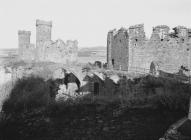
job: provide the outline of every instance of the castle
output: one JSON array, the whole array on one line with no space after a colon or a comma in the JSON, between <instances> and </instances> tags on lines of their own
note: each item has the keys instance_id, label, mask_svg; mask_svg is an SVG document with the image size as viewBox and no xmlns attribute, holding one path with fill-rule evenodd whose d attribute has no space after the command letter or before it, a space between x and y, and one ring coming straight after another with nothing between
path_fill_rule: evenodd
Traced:
<instances>
[{"instance_id":1,"label":"castle","mask_svg":"<svg viewBox=\"0 0 191 140\"><path fill-rule=\"evenodd\" d=\"M18 38L19 52L18 50L20 60L29 61L35 61L40 62L47 61L59 63L68 63L75 62L77 61L78 49L78 43L75 39L75 41L68 40L65 44L65 42L59 39L55 41L53 41L51 40L51 36L52 22L50 21L36 20L36 48L35 45L30 43L30 39L31 33L30 31L18 31Z\"/></svg>"},{"instance_id":2,"label":"castle","mask_svg":"<svg viewBox=\"0 0 191 140\"><path fill-rule=\"evenodd\" d=\"M154 27L150 39L147 39L145 33L144 28L144 24L137 24L139 25L130 26L129 29L122 28L118 30L115 29L108 32L107 39L107 63L109 69L129 71L137 69L143 69L149 72L151 66L156 67L153 69L159 69L171 73L176 73L182 68L190 69L191 65L191 30L183 26L178 26L174 28L172 32L170 32L170 28L165 25L161 25Z\"/></svg>"}]
</instances>

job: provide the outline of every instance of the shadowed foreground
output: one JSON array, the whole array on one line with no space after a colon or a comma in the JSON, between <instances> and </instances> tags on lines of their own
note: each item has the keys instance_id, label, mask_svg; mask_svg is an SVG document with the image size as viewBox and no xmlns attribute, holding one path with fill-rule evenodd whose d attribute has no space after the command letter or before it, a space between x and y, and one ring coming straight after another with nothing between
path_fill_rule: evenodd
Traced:
<instances>
[{"instance_id":1,"label":"shadowed foreground","mask_svg":"<svg viewBox=\"0 0 191 140\"><path fill-rule=\"evenodd\" d=\"M48 83L38 78L31 78L18 81L16 85L11 92L9 99L7 99L3 105L3 111L1 115L0 128L0 140L11 140L15 139L22 140L72 140L70 139L79 140L99 140L112 139L117 140L121 139L138 140L152 140L159 139L164 133L170 125L186 115L186 110L179 108L170 108L166 105L173 106L168 104L162 104L167 106L161 106L160 98L155 96L155 102L146 107L147 104L149 104L149 100L144 100L145 107L143 107L143 103L140 102L140 97L136 98L134 96L134 102L138 101L140 105L135 107L132 103L122 112L118 115L113 115L113 112L122 104L121 100L117 99L109 101L109 96L101 99L90 96L88 96L81 98L77 98L75 101L69 100L65 102L57 103L54 100L54 91ZM181 104L186 103L188 98L184 98L178 101ZM162 99L163 103L166 101L167 95L164 95ZM177 85L172 87L183 89L179 87L186 85ZM180 99L178 94L175 95L176 99Z\"/></svg>"},{"instance_id":2,"label":"shadowed foreground","mask_svg":"<svg viewBox=\"0 0 191 140\"><path fill-rule=\"evenodd\" d=\"M1 140L11 140L17 137L19 139L51 140L74 139L117 139L146 140L152 140L157 139L163 135L166 130L171 124L185 115L183 112L179 112L175 111L171 112L167 110L140 109L131 109L125 112L121 115L117 117L112 117L112 105L105 106L101 106L94 104L82 104L80 105L68 105L64 107L54 108L53 110L57 110L50 113L45 113L46 111L27 112L22 114L18 114L1 122Z\"/></svg>"}]
</instances>

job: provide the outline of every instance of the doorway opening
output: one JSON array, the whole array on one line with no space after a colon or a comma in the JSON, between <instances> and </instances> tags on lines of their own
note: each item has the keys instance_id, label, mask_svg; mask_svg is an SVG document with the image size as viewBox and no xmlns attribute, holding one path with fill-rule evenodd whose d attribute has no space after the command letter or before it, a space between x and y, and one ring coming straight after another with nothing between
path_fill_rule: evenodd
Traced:
<instances>
[{"instance_id":1,"label":"doorway opening","mask_svg":"<svg viewBox=\"0 0 191 140\"><path fill-rule=\"evenodd\" d=\"M112 59L112 66L114 66L114 59Z\"/></svg>"}]
</instances>

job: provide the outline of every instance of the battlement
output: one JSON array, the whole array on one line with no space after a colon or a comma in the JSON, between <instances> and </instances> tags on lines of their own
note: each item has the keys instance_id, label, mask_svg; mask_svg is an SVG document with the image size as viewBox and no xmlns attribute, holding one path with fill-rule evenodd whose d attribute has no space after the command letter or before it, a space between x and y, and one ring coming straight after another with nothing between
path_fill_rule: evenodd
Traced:
<instances>
[{"instance_id":1,"label":"battlement","mask_svg":"<svg viewBox=\"0 0 191 140\"><path fill-rule=\"evenodd\" d=\"M52 27L52 21L46 21L37 19L36 22L36 26L43 25Z\"/></svg>"},{"instance_id":2,"label":"battlement","mask_svg":"<svg viewBox=\"0 0 191 140\"><path fill-rule=\"evenodd\" d=\"M19 30L18 33L18 35L26 35L30 36L31 35L31 31Z\"/></svg>"}]
</instances>

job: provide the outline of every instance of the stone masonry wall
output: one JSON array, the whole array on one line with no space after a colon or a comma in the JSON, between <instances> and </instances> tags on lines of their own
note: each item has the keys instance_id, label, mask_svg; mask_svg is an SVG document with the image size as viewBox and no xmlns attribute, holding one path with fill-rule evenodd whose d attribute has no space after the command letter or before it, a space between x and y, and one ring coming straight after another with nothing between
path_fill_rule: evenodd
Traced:
<instances>
[{"instance_id":1,"label":"stone masonry wall","mask_svg":"<svg viewBox=\"0 0 191 140\"><path fill-rule=\"evenodd\" d=\"M131 26L131 28L129 28L129 45L123 45L122 43L118 42L119 43L121 48L128 46L128 53L126 54L121 54L120 52L121 50L113 40L115 40L116 39L110 40L111 44L108 45L108 50L112 50L111 48L115 48L113 51L108 51L107 59L109 64L111 60L114 56L119 56L120 54L120 57L127 58L128 64L127 64L119 62L117 63L122 64L126 65L122 67L128 67L128 71L140 70L144 70L145 72L149 72L151 62L157 62L159 65L159 69L170 73L177 73L179 70L181 66L183 66L190 69L191 63L190 57L191 55L191 40L188 36L188 31L190 30L178 26L177 32L169 33L170 28L168 26L164 25L160 25L153 28L153 32L151 36L150 40L145 40L144 35L144 29L142 28L137 31L136 32L137 26ZM118 40L123 39L123 37L120 37L117 33L118 37ZM138 35L139 39L135 41L135 37L137 37ZM173 34L177 34L177 36L172 36ZM109 53L115 51L115 54ZM184 40L181 39L184 38ZM131 29L134 28L136 29Z\"/></svg>"},{"instance_id":2,"label":"stone masonry wall","mask_svg":"<svg viewBox=\"0 0 191 140\"><path fill-rule=\"evenodd\" d=\"M52 22L50 21L36 20L36 48L34 44L30 44L30 38L31 32L29 31L20 31L18 32L19 38L19 56L21 60L28 61L36 60L37 61L47 61L59 63L72 63L77 61L78 51L78 42L69 40L65 43L61 40L52 41L51 38L51 34Z\"/></svg>"},{"instance_id":3,"label":"stone masonry wall","mask_svg":"<svg viewBox=\"0 0 191 140\"><path fill-rule=\"evenodd\" d=\"M129 40L129 36L127 30L123 28L122 28L117 32L115 32L115 30L108 33L108 53L109 61L108 63L110 68L112 68L118 70L128 70L128 56Z\"/></svg>"},{"instance_id":4,"label":"stone masonry wall","mask_svg":"<svg viewBox=\"0 0 191 140\"><path fill-rule=\"evenodd\" d=\"M20 59L23 59L21 60L25 59L27 61L34 60L35 58L35 45L30 43L30 39L31 33L30 31L18 31L18 38L19 42L18 40L19 44L19 51L18 49Z\"/></svg>"}]
</instances>

